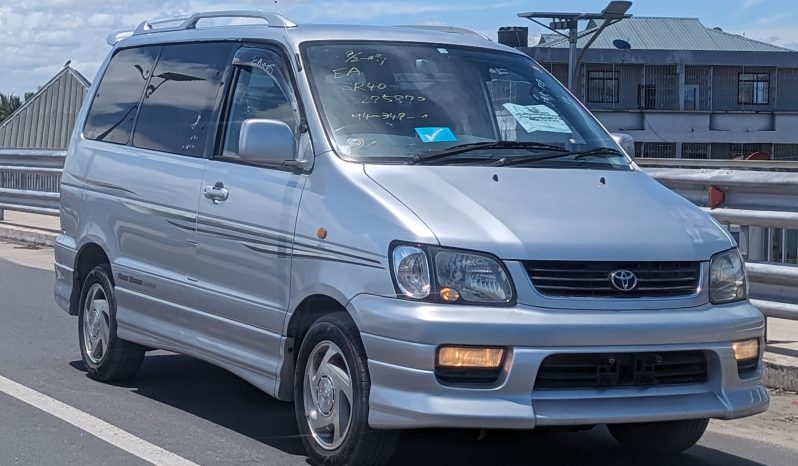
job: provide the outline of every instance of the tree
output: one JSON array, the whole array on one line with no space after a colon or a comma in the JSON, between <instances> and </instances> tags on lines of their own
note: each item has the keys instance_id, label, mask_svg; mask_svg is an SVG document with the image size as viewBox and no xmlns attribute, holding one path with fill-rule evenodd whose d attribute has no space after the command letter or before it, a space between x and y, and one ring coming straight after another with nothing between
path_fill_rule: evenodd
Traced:
<instances>
[{"instance_id":1,"label":"tree","mask_svg":"<svg viewBox=\"0 0 798 466\"><path fill-rule=\"evenodd\" d=\"M3 121L21 106L22 104L21 98L12 94L4 94L0 93L0 124Z\"/></svg>"}]
</instances>

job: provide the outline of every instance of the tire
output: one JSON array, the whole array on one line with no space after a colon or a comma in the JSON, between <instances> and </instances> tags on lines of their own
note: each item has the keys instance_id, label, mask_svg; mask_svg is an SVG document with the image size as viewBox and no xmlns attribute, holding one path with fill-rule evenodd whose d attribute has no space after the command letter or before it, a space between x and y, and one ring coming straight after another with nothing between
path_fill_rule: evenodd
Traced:
<instances>
[{"instance_id":1,"label":"tire","mask_svg":"<svg viewBox=\"0 0 798 466\"><path fill-rule=\"evenodd\" d=\"M136 375L143 361L145 349L138 345L118 338L116 332L117 328L116 317L116 303L114 287L110 265L102 263L91 270L84 281L81 291L78 318L78 330L81 355L89 377L102 382L117 382L127 380Z\"/></svg>"},{"instance_id":2,"label":"tire","mask_svg":"<svg viewBox=\"0 0 798 466\"><path fill-rule=\"evenodd\" d=\"M672 454L684 451L692 447L700 440L708 425L710 419L699 419L695 420L689 420L636 424L626 424L608 425L607 427L612 436L627 449L645 453L662 454Z\"/></svg>"},{"instance_id":3,"label":"tire","mask_svg":"<svg viewBox=\"0 0 798 466\"><path fill-rule=\"evenodd\" d=\"M294 395L295 413L302 442L313 464L329 466L342 465L352 466L385 464L392 454L398 440L399 432L371 429L368 424L370 380L367 365L367 359L358 331L347 315L342 312L321 317L311 326L301 344L295 371Z\"/></svg>"}]
</instances>

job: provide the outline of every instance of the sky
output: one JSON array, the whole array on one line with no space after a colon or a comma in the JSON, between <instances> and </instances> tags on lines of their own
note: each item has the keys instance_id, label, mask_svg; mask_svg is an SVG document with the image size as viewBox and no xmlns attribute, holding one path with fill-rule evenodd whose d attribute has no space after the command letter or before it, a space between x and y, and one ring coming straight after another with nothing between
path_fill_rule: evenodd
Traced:
<instances>
[{"instance_id":1,"label":"sky","mask_svg":"<svg viewBox=\"0 0 798 466\"><path fill-rule=\"evenodd\" d=\"M564 0L550 1L510 0L406 0L402 1L370 0L195 0L1 0L0 5L0 92L21 95L44 84L63 67L66 61L92 81L109 48L105 39L111 31L133 28L144 19L200 11L231 9L278 10L298 23L336 23L388 25L407 24L445 25L467 27L481 32L495 39L499 26L528 25L533 36L547 31L530 22L517 17L517 13L527 11L564 11L599 12L606 4L607 0ZM798 11L791 0L636 0L629 13L639 16L664 16L697 17L708 27L720 27L726 31L798 50Z\"/></svg>"}]
</instances>

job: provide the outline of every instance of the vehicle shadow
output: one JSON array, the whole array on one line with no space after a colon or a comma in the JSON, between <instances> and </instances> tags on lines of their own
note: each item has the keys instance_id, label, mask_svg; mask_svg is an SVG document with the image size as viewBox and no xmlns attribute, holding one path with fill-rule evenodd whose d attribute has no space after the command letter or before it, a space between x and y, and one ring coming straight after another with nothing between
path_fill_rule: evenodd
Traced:
<instances>
[{"instance_id":1,"label":"vehicle shadow","mask_svg":"<svg viewBox=\"0 0 798 466\"><path fill-rule=\"evenodd\" d=\"M631 453L620 447L603 427L597 427L589 431L568 433L488 432L484 440L478 440L478 433L471 431L434 431L422 430L403 433L402 439L390 466L436 464L434 465L570 466L762 466L760 463L710 448L698 446L678 455L656 457Z\"/></svg>"},{"instance_id":2,"label":"vehicle shadow","mask_svg":"<svg viewBox=\"0 0 798 466\"><path fill-rule=\"evenodd\" d=\"M761 464L714 449L698 446L681 455L666 457L639 456L625 451L616 444L602 426L589 431L570 433L540 433L509 431L488 431L480 441L478 430L440 430L424 429L404 432L390 465L395 466L405 465L512 466L516 465L597 466L673 466L755 466ZM275 400L231 373L190 357L173 354L149 354L136 379L125 386L138 394L197 416L292 455L303 455L304 451L300 441L292 404ZM83 370L82 361L70 363L76 369Z\"/></svg>"}]
</instances>

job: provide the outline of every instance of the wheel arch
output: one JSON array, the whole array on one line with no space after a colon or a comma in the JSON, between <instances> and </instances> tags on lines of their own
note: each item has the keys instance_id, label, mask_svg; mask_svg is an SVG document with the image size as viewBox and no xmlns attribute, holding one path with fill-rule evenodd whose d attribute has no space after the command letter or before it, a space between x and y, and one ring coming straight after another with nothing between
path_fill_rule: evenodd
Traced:
<instances>
[{"instance_id":1,"label":"wheel arch","mask_svg":"<svg viewBox=\"0 0 798 466\"><path fill-rule=\"evenodd\" d=\"M88 241L81 246L78 251L75 258L72 291L70 297L70 315L78 315L78 310L81 290L86 277L91 270L98 265L105 263L110 264L110 259L108 254L105 249L96 242ZM113 277L111 277L112 281L113 284Z\"/></svg>"},{"instance_id":2,"label":"wheel arch","mask_svg":"<svg viewBox=\"0 0 798 466\"><path fill-rule=\"evenodd\" d=\"M334 313L339 313L345 316L356 329L357 325L347 310L345 303L326 294L314 294L304 298L294 309L287 320L284 332L285 337L283 345L283 353L282 364L276 389L277 398L284 401L293 401L294 370L299 349L305 336L313 323L323 316Z\"/></svg>"}]
</instances>

